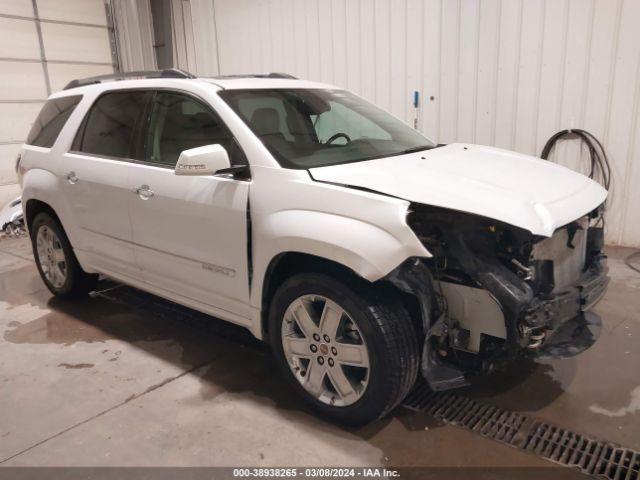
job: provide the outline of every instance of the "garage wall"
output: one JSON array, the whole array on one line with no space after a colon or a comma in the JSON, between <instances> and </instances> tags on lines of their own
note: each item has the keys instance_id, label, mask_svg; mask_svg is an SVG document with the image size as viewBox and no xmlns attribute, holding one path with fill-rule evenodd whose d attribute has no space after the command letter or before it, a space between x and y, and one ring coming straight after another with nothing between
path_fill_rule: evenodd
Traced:
<instances>
[{"instance_id":1,"label":"garage wall","mask_svg":"<svg viewBox=\"0 0 640 480\"><path fill-rule=\"evenodd\" d=\"M157 68L154 50L154 41L151 10L149 0L110 0L112 9L120 68L122 72L153 70Z\"/></svg>"},{"instance_id":2,"label":"garage wall","mask_svg":"<svg viewBox=\"0 0 640 480\"><path fill-rule=\"evenodd\" d=\"M178 65L204 75L277 71L347 87L387 109L408 122L413 123L412 91L421 92L418 127L428 136L442 143L461 141L492 145L538 155L548 137L563 128L585 128L603 141L613 164L613 182L607 232L609 243L640 246L640 128L638 113L640 101L640 0L213 0L173 0L174 4L187 6L191 16L184 30L184 10L180 16L180 31L193 41L195 55L178 57ZM563 143L553 158L577 170L587 170L578 141Z\"/></svg>"},{"instance_id":3,"label":"garage wall","mask_svg":"<svg viewBox=\"0 0 640 480\"><path fill-rule=\"evenodd\" d=\"M48 95L63 88L70 79L114 72L114 67L105 4L103 0L0 0L0 94L0 207L19 192L14 169L16 156L34 120Z\"/></svg>"}]
</instances>

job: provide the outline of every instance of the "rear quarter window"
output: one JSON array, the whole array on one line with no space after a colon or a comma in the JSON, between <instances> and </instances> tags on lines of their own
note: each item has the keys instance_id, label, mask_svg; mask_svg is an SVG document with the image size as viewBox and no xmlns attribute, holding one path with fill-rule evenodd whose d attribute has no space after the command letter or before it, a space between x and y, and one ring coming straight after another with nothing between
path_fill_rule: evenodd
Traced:
<instances>
[{"instance_id":1,"label":"rear quarter window","mask_svg":"<svg viewBox=\"0 0 640 480\"><path fill-rule=\"evenodd\" d=\"M48 100L42 108L27 137L26 144L48 148L52 147L69 117L80 101L82 97L81 95L75 95Z\"/></svg>"}]
</instances>

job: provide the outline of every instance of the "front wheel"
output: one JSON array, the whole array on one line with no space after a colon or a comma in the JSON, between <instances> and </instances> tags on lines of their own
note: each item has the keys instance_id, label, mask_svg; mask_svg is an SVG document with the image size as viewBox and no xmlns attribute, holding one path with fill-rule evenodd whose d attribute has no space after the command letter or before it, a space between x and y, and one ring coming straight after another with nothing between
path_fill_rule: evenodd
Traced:
<instances>
[{"instance_id":1,"label":"front wheel","mask_svg":"<svg viewBox=\"0 0 640 480\"><path fill-rule=\"evenodd\" d=\"M324 417L343 424L361 425L383 416L396 406L406 395L415 382L419 365L419 352L416 328L410 316L391 290L384 290L362 281L355 282L359 288L353 289L331 277L320 274L299 274L287 280L275 294L270 311L269 328L272 347L282 371L305 400Z\"/></svg>"}]
</instances>

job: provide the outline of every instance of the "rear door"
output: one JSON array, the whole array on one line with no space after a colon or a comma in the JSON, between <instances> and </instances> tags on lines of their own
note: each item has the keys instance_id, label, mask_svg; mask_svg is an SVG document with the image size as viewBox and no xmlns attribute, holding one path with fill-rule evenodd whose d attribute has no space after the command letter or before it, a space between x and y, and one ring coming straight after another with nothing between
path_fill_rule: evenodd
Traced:
<instances>
[{"instance_id":1,"label":"rear door","mask_svg":"<svg viewBox=\"0 0 640 480\"><path fill-rule=\"evenodd\" d=\"M129 189L140 193L129 197L136 258L145 281L176 299L195 306L199 303L215 307L214 313L226 319L244 323L240 317L249 318L249 296L247 230L247 209L249 182L226 176L178 176L173 172L180 153L184 150L211 144L220 144L227 150L233 164L246 162L237 144L219 117L208 105L185 93L158 90L150 104L147 130L142 141L138 160L132 167Z\"/></svg>"},{"instance_id":2,"label":"rear door","mask_svg":"<svg viewBox=\"0 0 640 480\"><path fill-rule=\"evenodd\" d=\"M117 276L140 278L139 269L136 265L132 243L132 230L128 207L128 202L132 194L128 186L135 140L142 114L150 93L138 90L126 91L114 91L103 94L94 102L76 136L71 151L64 155L63 166L65 192L78 225L80 234L75 248L82 250L90 264L100 271Z\"/></svg>"}]
</instances>

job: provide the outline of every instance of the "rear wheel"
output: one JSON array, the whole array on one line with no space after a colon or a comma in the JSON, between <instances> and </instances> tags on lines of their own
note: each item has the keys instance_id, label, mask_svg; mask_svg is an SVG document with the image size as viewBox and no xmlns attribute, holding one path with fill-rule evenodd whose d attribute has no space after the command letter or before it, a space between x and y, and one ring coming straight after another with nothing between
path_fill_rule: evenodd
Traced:
<instances>
[{"instance_id":1,"label":"rear wheel","mask_svg":"<svg viewBox=\"0 0 640 480\"><path fill-rule=\"evenodd\" d=\"M419 363L419 353L417 335L413 321L392 291L382 290L364 282L356 282L357 290L333 278L320 274L301 274L290 278L276 291L270 312L270 336L273 349L281 369L294 387L311 406L323 416L343 424L360 425L384 416L404 398L415 381Z\"/></svg>"},{"instance_id":2,"label":"rear wheel","mask_svg":"<svg viewBox=\"0 0 640 480\"><path fill-rule=\"evenodd\" d=\"M57 296L70 298L85 295L96 287L97 275L84 272L78 262L66 235L60 224L50 215L46 213L40 213L35 218L32 224L31 231L32 246L38 270L42 279L49 290Z\"/></svg>"}]
</instances>

